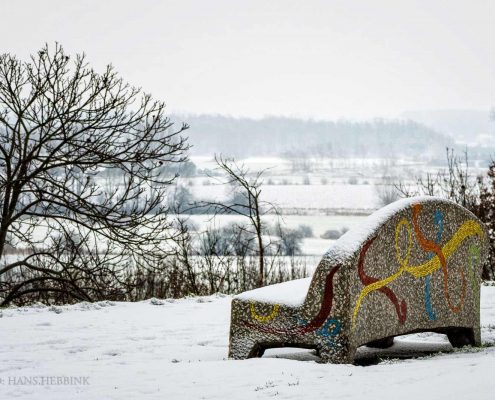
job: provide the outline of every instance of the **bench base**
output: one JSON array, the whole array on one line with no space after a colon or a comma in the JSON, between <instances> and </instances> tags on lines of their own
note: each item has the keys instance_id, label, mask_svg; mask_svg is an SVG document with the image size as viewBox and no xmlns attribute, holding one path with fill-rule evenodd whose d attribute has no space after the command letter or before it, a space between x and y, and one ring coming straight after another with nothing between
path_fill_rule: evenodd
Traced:
<instances>
[{"instance_id":1,"label":"bench base","mask_svg":"<svg viewBox=\"0 0 495 400\"><path fill-rule=\"evenodd\" d=\"M266 349L287 347L312 349L316 350L317 354L323 363L335 363L340 364L344 363L353 364L355 351L340 351L331 347L319 346L303 343L277 342L279 341L261 343L248 336L242 337L234 337L230 343L229 358L239 360L251 358L262 357ZM480 346L481 342L479 333L479 329L455 327L430 330L420 330L410 333L427 332L435 332L447 335L449 341L454 348L466 346ZM394 342L394 336L375 340L366 344L369 347L385 349L392 346Z\"/></svg>"}]
</instances>

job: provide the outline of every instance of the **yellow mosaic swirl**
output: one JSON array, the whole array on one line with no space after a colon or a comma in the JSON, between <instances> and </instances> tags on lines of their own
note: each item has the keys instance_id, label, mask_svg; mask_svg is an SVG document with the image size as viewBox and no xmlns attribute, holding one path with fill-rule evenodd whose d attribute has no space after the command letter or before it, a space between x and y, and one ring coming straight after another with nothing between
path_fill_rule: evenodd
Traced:
<instances>
[{"instance_id":1,"label":"yellow mosaic swirl","mask_svg":"<svg viewBox=\"0 0 495 400\"><path fill-rule=\"evenodd\" d=\"M370 293L379 289L391 283L397 279L405 272L409 273L416 278L424 277L439 269L441 265L439 258L435 256L425 263L420 265L414 266L407 265L412 245L412 236L410 224L406 219L402 219L397 225L395 233L395 242L396 256L400 266L399 270L395 273L386 278L366 286L361 292L356 302L353 313L352 324L353 330L355 327L356 319L363 299ZM466 220L454 234L450 240L443 246L442 251L446 260L451 256L465 239L471 236L477 236L483 239L484 233L480 225L473 220ZM402 226L405 226L408 236L408 247L406 252L406 256L402 259L398 242L399 236Z\"/></svg>"},{"instance_id":2,"label":"yellow mosaic swirl","mask_svg":"<svg viewBox=\"0 0 495 400\"><path fill-rule=\"evenodd\" d=\"M270 321L275 318L278 314L279 310L279 304L275 304L272 311L269 315L263 316L265 315L260 315L256 312L254 303L252 302L251 301L250 306L251 317L259 322L264 323L266 323Z\"/></svg>"}]
</instances>

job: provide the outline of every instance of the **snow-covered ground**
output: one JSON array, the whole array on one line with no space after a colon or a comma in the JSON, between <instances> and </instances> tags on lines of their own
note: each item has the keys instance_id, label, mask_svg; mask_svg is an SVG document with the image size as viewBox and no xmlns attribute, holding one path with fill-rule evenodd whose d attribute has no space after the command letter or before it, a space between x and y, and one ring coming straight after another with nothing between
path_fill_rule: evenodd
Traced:
<instances>
[{"instance_id":1,"label":"snow-covered ground","mask_svg":"<svg viewBox=\"0 0 495 400\"><path fill-rule=\"evenodd\" d=\"M330 212L344 212L351 214L356 211L371 212L381 206L378 192L385 190L383 185L395 185L401 183L414 186L417 178L428 173L434 176L441 171L445 172L446 166L437 166L411 159L310 158L291 160L286 158L264 157L254 157L236 161L241 165L245 165L252 173L263 171L262 180L262 200L276 204L285 214L300 213L318 214L323 215ZM180 178L181 184L186 185L196 199L225 199L230 193L231 187L219 184L225 180L220 177L208 177L203 173L198 176ZM207 170L218 172L212 156L197 156L190 158L201 172ZM486 176L487 168L474 160L470 164L469 174L473 177Z\"/></svg>"},{"instance_id":2,"label":"snow-covered ground","mask_svg":"<svg viewBox=\"0 0 495 400\"><path fill-rule=\"evenodd\" d=\"M316 238L320 237L326 230L340 230L344 228L351 229L359 226L365 220L367 216L363 215L284 215L280 218L273 214L265 214L262 218L265 224L272 225L278 221L286 228L296 229L301 225L307 225L311 227ZM225 214L215 216L211 214L200 214L198 215L188 215L187 218L197 226L198 231L203 231L210 227L222 227L234 223L247 223L247 217Z\"/></svg>"},{"instance_id":3,"label":"snow-covered ground","mask_svg":"<svg viewBox=\"0 0 495 400\"><path fill-rule=\"evenodd\" d=\"M321 210L358 210L371 212L380 207L375 186L368 184L358 184L354 185L344 184L323 185L319 184L317 185L266 185L262 186L262 200L276 205L283 210L290 209L305 210L305 212L317 212ZM227 198L229 194L228 188L222 185L197 185L190 188L191 191L196 199L223 200Z\"/></svg>"},{"instance_id":4,"label":"snow-covered ground","mask_svg":"<svg viewBox=\"0 0 495 400\"><path fill-rule=\"evenodd\" d=\"M421 334L399 338L391 349L378 351L362 347L359 353L359 362L367 366L320 364L312 351L291 349L269 351L263 358L239 361L227 360L229 318L231 297L216 296L178 300L154 300L137 303L82 303L71 306L53 307L38 306L2 309L0 316L0 399L168 399L244 399L267 398L296 399L447 399L494 399L493 374L495 364L495 313L495 287L483 286L482 291L482 339L486 347L453 351L443 335Z\"/></svg>"}]
</instances>

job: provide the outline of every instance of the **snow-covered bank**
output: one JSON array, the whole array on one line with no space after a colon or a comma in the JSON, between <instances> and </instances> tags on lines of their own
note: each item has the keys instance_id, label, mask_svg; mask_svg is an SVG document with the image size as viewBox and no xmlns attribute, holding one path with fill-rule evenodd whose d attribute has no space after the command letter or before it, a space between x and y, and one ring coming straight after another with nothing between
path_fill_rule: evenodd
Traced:
<instances>
[{"instance_id":1,"label":"snow-covered bank","mask_svg":"<svg viewBox=\"0 0 495 400\"><path fill-rule=\"evenodd\" d=\"M50 399L248 399L273 397L287 399L315 398L386 399L493 399L492 377L495 366L495 346L454 352L443 335L423 334L400 338L390 350L380 351L361 348L360 359L369 366L319 364L312 351L291 349L269 351L263 358L240 361L227 360L229 317L231 297L213 296L178 300L154 300L137 303L81 303L73 306L51 307L38 306L2 309L0 321L0 399ZM495 342L495 287L483 286L482 291L482 340L487 346ZM394 357L410 356L411 350L415 355L443 350L446 354L400 360L386 358L380 362L380 358L390 354ZM73 385L59 383L50 377L82 378ZM44 384L35 384L33 377L45 377Z\"/></svg>"}]
</instances>

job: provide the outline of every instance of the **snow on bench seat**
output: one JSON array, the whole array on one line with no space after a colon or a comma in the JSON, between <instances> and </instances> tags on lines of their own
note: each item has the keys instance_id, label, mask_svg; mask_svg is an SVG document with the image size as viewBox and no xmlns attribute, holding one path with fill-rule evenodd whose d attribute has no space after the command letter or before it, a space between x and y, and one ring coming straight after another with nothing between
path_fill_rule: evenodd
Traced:
<instances>
[{"instance_id":1,"label":"snow on bench seat","mask_svg":"<svg viewBox=\"0 0 495 400\"><path fill-rule=\"evenodd\" d=\"M308 292L311 281L311 277L271 285L244 292L233 298L245 301L261 302L271 304L278 304L280 303L289 306L297 307L302 305Z\"/></svg>"}]
</instances>

